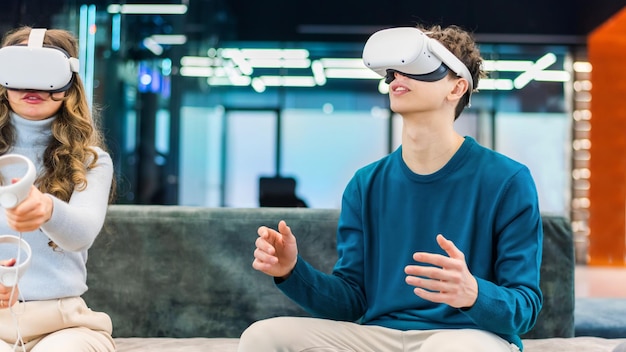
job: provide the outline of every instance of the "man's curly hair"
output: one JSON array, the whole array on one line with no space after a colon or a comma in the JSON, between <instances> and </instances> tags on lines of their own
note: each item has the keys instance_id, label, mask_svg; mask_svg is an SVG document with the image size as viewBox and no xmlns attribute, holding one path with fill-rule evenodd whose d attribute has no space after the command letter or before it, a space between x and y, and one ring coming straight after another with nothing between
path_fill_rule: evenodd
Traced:
<instances>
[{"instance_id":1,"label":"man's curly hair","mask_svg":"<svg viewBox=\"0 0 626 352\"><path fill-rule=\"evenodd\" d=\"M467 67L473 80L474 91L477 91L478 84L480 79L486 77L485 73L482 69L482 65L483 59L472 35L460 27L454 25L443 28L439 25L427 27L417 26L421 30L428 36L439 41L451 52L464 63ZM456 108L455 113L455 120L460 115L464 108L468 105L470 97L470 92L467 92L462 98Z\"/></svg>"}]
</instances>

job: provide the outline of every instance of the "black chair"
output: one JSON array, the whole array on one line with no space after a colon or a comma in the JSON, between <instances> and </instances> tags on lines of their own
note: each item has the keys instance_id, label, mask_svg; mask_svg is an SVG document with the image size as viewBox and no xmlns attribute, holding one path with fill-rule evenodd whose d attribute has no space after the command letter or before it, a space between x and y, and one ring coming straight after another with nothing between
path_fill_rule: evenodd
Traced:
<instances>
[{"instance_id":1,"label":"black chair","mask_svg":"<svg viewBox=\"0 0 626 352\"><path fill-rule=\"evenodd\" d=\"M260 207L307 207L307 204L295 194L296 180L292 177L284 177L276 176L274 177L260 177L259 182L259 201Z\"/></svg>"}]
</instances>

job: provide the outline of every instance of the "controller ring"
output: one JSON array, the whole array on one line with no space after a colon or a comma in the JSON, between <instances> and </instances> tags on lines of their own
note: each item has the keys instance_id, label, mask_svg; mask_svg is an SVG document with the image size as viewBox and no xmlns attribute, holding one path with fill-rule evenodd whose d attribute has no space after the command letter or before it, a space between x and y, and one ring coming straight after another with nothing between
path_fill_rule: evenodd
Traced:
<instances>
[{"instance_id":1,"label":"controller ring","mask_svg":"<svg viewBox=\"0 0 626 352\"><path fill-rule=\"evenodd\" d=\"M26 252L26 259L20 263L16 263L16 265L10 267L4 266L0 266L0 284L6 287L11 287L15 286L23 274L28 268L30 266L32 251L30 245L24 239L9 235L0 235L0 244L14 244Z\"/></svg>"},{"instance_id":2,"label":"controller ring","mask_svg":"<svg viewBox=\"0 0 626 352\"><path fill-rule=\"evenodd\" d=\"M29 194L36 177L35 167L31 160L24 156L17 154L8 154L0 156L0 168L5 166L17 164L21 163L26 165L26 173L15 183L4 185L0 185L0 206L6 209L10 209L15 207L25 199ZM4 183L10 182L10 180L3 180Z\"/></svg>"}]
</instances>

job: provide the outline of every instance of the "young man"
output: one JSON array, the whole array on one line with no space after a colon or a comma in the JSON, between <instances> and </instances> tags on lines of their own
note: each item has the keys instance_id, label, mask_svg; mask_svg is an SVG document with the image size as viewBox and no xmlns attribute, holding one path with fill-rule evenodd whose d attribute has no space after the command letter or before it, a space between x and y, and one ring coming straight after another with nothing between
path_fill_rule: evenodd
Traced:
<instances>
[{"instance_id":1,"label":"young man","mask_svg":"<svg viewBox=\"0 0 626 352\"><path fill-rule=\"evenodd\" d=\"M529 170L523 165L480 145L472 138L459 135L453 128L454 122L468 103L481 75L481 57L470 34L454 26L446 28L437 26L430 28L393 28L376 32L367 42L363 53L365 65L384 76L389 84L391 110L403 116L402 145L391 154L358 170L344 191L337 235L338 260L331 274L321 273L299 257L294 234L283 220L276 229L259 227L253 267L273 277L279 289L316 318L280 317L254 323L241 336L239 352L290 351L418 351L509 352L523 349L519 335L533 327L542 305L539 277L543 236L536 189Z\"/></svg>"}]
</instances>

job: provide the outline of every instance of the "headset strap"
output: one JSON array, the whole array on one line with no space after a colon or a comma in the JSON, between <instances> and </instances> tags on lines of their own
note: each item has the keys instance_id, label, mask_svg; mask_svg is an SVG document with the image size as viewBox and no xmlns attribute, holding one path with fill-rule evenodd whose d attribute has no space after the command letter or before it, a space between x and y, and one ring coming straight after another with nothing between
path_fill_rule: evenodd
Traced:
<instances>
[{"instance_id":1,"label":"headset strap","mask_svg":"<svg viewBox=\"0 0 626 352\"><path fill-rule=\"evenodd\" d=\"M44 28L33 28L30 33L28 42L28 46L31 47L43 47L43 45L46 29Z\"/></svg>"}]
</instances>

